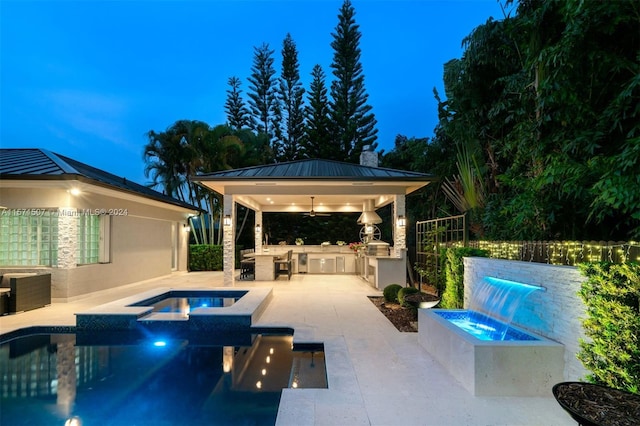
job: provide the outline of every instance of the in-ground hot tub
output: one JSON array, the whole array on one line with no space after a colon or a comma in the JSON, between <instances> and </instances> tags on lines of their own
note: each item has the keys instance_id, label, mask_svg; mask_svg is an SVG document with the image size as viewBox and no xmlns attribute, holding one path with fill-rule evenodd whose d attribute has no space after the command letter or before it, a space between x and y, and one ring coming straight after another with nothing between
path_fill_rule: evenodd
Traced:
<instances>
[{"instance_id":1,"label":"in-ground hot tub","mask_svg":"<svg viewBox=\"0 0 640 426\"><path fill-rule=\"evenodd\" d=\"M231 331L249 328L263 312L272 297L272 290L268 288L234 289L224 288L202 289L186 289L176 290L168 288L159 288L92 308L83 312L75 313L77 330L131 330L141 328L151 330L186 331ZM190 305L190 298L195 306Z\"/></svg>"},{"instance_id":2,"label":"in-ground hot tub","mask_svg":"<svg viewBox=\"0 0 640 426\"><path fill-rule=\"evenodd\" d=\"M480 321L475 312L463 310L421 309L418 314L419 326L419 343L440 363L471 393L476 396L549 396L549 391L554 384L563 381L564 357L564 348L561 344L515 327L510 327L491 318L488 322ZM471 320L465 322L477 325L474 329L487 331L500 330L499 334L504 334L510 340L489 340L484 333L478 330L476 336L454 324L451 320L462 320L465 316Z\"/></svg>"}]
</instances>

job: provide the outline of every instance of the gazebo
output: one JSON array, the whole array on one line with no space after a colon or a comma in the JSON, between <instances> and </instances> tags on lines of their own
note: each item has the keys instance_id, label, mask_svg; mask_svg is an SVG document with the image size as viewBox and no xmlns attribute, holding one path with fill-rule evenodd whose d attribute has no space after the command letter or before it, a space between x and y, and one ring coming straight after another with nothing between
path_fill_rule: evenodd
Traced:
<instances>
[{"instance_id":1,"label":"gazebo","mask_svg":"<svg viewBox=\"0 0 640 426\"><path fill-rule=\"evenodd\" d=\"M406 262L405 205L405 196L425 186L436 179L433 175L407 171L377 167L377 153L367 150L361 154L360 164L315 159L292 161L223 171L195 176L193 181L220 194L223 198L224 230L223 234L224 256L224 286L233 286L235 279L235 250L236 202L255 211L255 253L262 252L263 236L260 226L263 213L276 212L303 213L312 211L311 197L322 201L313 205L314 213L368 212L392 204L393 220L393 245L390 257L396 259L396 267L404 274ZM362 224L367 224L367 218L361 215Z\"/></svg>"}]
</instances>

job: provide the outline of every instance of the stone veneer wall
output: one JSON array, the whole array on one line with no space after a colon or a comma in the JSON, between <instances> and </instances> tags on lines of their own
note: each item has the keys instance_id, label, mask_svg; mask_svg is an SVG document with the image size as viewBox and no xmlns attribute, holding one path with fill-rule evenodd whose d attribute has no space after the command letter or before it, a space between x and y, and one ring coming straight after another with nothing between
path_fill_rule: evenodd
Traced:
<instances>
[{"instance_id":1,"label":"stone veneer wall","mask_svg":"<svg viewBox=\"0 0 640 426\"><path fill-rule=\"evenodd\" d=\"M465 307L469 306L473 289L485 277L492 277L544 287L547 291L535 291L519 306L513 322L517 326L541 335L565 345L565 367L564 372L565 380L581 380L588 372L576 357L579 350L578 338L585 337L581 321L586 315L586 307L577 294L581 284L585 279L575 267L551 265L538 263L473 257L464 259Z\"/></svg>"}]
</instances>

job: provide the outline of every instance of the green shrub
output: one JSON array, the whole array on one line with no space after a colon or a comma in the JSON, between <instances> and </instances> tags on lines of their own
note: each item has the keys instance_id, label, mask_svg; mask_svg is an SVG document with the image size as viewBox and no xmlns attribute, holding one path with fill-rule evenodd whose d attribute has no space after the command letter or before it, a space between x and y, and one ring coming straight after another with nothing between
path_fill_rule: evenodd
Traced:
<instances>
[{"instance_id":1,"label":"green shrub","mask_svg":"<svg viewBox=\"0 0 640 426\"><path fill-rule=\"evenodd\" d=\"M587 307L587 317L583 319L583 326L588 339L580 339L580 351L577 356L583 364L592 373L586 377L588 381L635 393L640 393L640 265L631 263L623 264L602 263L582 264L578 266L580 270L587 278L578 293Z\"/></svg>"},{"instance_id":2,"label":"green shrub","mask_svg":"<svg viewBox=\"0 0 640 426\"><path fill-rule=\"evenodd\" d=\"M420 292L418 288L412 287L403 287L398 291L397 298L401 306L409 308L413 307L412 305L408 303L404 300L405 296L412 294L418 293Z\"/></svg>"},{"instance_id":3,"label":"green shrub","mask_svg":"<svg viewBox=\"0 0 640 426\"><path fill-rule=\"evenodd\" d=\"M446 258L444 271L445 273L445 285L440 306L445 309L458 309L463 308L464 300L464 270L463 257L488 257L490 251L472 248L463 247L461 248L450 248L446 250Z\"/></svg>"},{"instance_id":4,"label":"green shrub","mask_svg":"<svg viewBox=\"0 0 640 426\"><path fill-rule=\"evenodd\" d=\"M189 256L189 271L218 271L223 270L223 247L220 245L194 245L189 246L190 251Z\"/></svg>"},{"instance_id":5,"label":"green shrub","mask_svg":"<svg viewBox=\"0 0 640 426\"><path fill-rule=\"evenodd\" d=\"M397 284L392 284L384 288L383 292L384 300L387 302L397 302L398 300L398 292L403 288L401 285Z\"/></svg>"}]
</instances>

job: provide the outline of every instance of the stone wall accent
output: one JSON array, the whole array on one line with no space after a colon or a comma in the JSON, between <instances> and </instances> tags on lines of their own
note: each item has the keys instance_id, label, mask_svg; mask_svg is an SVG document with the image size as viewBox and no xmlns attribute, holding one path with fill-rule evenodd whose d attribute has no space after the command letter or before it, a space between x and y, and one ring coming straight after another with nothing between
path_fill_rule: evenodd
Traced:
<instances>
[{"instance_id":1,"label":"stone wall accent","mask_svg":"<svg viewBox=\"0 0 640 426\"><path fill-rule=\"evenodd\" d=\"M397 225L397 221L399 216L406 216L406 205L405 207L406 200L404 194L394 196L394 215L393 213L394 221L394 248L395 257L399 258L403 255L402 251L406 249L406 226L402 227Z\"/></svg>"},{"instance_id":2,"label":"stone wall accent","mask_svg":"<svg viewBox=\"0 0 640 426\"><path fill-rule=\"evenodd\" d=\"M515 325L563 344L565 348L565 380L581 380L588 372L576 357L579 350L578 340L585 337L581 321L586 315L586 307L577 294L582 283L586 280L575 267L552 265L528 262L473 257L464 259L465 307L469 306L473 289L485 277L492 277L544 287L547 291L534 291L519 307L513 321Z\"/></svg>"},{"instance_id":3,"label":"stone wall accent","mask_svg":"<svg viewBox=\"0 0 640 426\"><path fill-rule=\"evenodd\" d=\"M235 237L234 239L236 222L235 207L235 202L232 196L228 195L223 196L224 209L223 214L232 216L232 226L223 226L223 286L233 286L235 281Z\"/></svg>"},{"instance_id":4,"label":"stone wall accent","mask_svg":"<svg viewBox=\"0 0 640 426\"><path fill-rule=\"evenodd\" d=\"M64 269L76 268L77 264L77 242L78 212L76 208L66 207L61 207L58 211L58 252L57 267Z\"/></svg>"}]
</instances>

